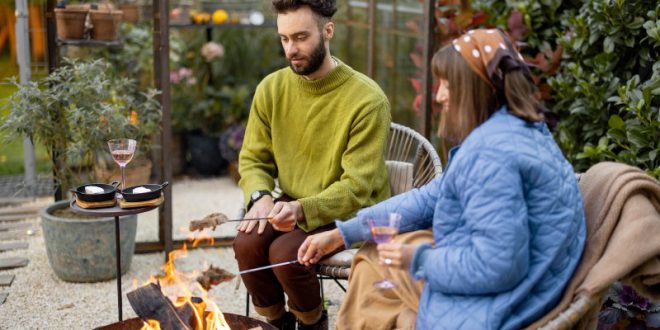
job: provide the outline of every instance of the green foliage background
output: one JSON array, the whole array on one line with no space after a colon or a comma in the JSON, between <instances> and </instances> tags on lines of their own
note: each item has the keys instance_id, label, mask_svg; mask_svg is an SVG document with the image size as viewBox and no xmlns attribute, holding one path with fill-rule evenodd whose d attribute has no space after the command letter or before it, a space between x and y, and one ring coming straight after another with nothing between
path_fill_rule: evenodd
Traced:
<instances>
[{"instance_id":1,"label":"green foliage background","mask_svg":"<svg viewBox=\"0 0 660 330\"><path fill-rule=\"evenodd\" d=\"M622 162L640 167L656 178L660 178L660 158L657 153L660 146L660 3L642 0L611 0L565 1L557 0L487 1L474 1L475 8L481 8L489 14L489 24L508 29L508 19L514 11L522 13L526 30L522 41L527 45L521 51L529 58L551 60L552 52L558 49L563 54L558 69L553 72L537 72L541 82L546 82L551 89L549 98L545 100L546 104L560 116L560 122L555 131L556 139L576 171L584 171L596 162L608 160Z\"/></svg>"}]
</instances>

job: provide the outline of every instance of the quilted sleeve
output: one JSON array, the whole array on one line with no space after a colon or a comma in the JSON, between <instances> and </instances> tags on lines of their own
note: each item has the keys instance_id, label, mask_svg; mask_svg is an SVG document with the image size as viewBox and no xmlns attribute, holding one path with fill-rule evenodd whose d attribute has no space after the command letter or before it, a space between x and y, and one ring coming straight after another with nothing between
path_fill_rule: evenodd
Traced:
<instances>
[{"instance_id":1,"label":"quilted sleeve","mask_svg":"<svg viewBox=\"0 0 660 330\"><path fill-rule=\"evenodd\" d=\"M433 248L427 245L419 247L415 253L411 267L411 272L416 278L426 280L432 291L438 291L448 294L490 294L510 290L526 276L529 268L529 232L526 206L522 180L515 162L500 151L485 151L464 155L453 164L455 170L452 176L446 178L448 187L455 192L462 208L462 214L459 220L461 231L466 239L447 244L438 244Z\"/></svg>"},{"instance_id":2,"label":"quilted sleeve","mask_svg":"<svg viewBox=\"0 0 660 330\"><path fill-rule=\"evenodd\" d=\"M370 239L370 229L366 219L373 218L377 224L384 225L387 218L386 214L390 212L396 212L402 214L402 219L400 225L400 232L406 232L423 229L427 229L432 226L433 212L436 201L439 193L441 178L437 178L426 185L418 189L414 189L405 193L395 196L385 201L359 211L356 217L346 222L337 221L336 223L347 247L351 246L353 243Z\"/></svg>"}]
</instances>

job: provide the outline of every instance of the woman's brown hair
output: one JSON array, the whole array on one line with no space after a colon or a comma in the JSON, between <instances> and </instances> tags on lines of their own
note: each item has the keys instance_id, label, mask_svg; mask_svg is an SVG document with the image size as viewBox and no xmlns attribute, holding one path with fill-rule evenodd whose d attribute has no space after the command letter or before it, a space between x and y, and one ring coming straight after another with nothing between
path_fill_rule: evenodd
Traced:
<instances>
[{"instance_id":1,"label":"woman's brown hair","mask_svg":"<svg viewBox=\"0 0 660 330\"><path fill-rule=\"evenodd\" d=\"M505 73L503 91L499 91L473 71L461 55L452 46L448 45L437 51L432 60L432 71L436 79L443 79L448 81L449 101L449 111L442 112L439 128L439 134L453 144L460 144L471 131L487 120L504 102L512 114L528 122L543 121L543 116L539 111L539 103L534 95L536 88L519 69Z\"/></svg>"}]
</instances>

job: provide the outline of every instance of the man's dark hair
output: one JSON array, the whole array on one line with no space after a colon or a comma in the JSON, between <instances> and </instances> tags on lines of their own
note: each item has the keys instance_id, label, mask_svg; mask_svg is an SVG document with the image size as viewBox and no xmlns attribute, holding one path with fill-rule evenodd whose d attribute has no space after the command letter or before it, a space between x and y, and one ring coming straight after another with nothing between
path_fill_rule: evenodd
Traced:
<instances>
[{"instance_id":1,"label":"man's dark hair","mask_svg":"<svg viewBox=\"0 0 660 330\"><path fill-rule=\"evenodd\" d=\"M304 6L309 6L312 11L317 15L330 20L337 10L335 0L273 0L272 4L274 8L277 13L285 13L291 11L296 10Z\"/></svg>"}]
</instances>

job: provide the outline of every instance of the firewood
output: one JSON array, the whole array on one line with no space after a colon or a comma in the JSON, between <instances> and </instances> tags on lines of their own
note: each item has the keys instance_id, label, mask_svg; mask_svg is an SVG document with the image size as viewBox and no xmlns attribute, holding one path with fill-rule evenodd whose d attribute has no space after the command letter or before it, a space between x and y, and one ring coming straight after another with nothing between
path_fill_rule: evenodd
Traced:
<instances>
[{"instance_id":1,"label":"firewood","mask_svg":"<svg viewBox=\"0 0 660 330\"><path fill-rule=\"evenodd\" d=\"M133 309L136 313L143 321L152 320L158 320L162 329L182 330L192 330L189 321L193 312L192 307L187 304L183 305L178 311L167 297L163 295L159 284L151 283L126 294Z\"/></svg>"},{"instance_id":2,"label":"firewood","mask_svg":"<svg viewBox=\"0 0 660 330\"><path fill-rule=\"evenodd\" d=\"M212 287L221 283L230 281L236 277L236 275L226 270L211 265L208 269L203 272L197 279L197 282L207 291L211 289Z\"/></svg>"},{"instance_id":3,"label":"firewood","mask_svg":"<svg viewBox=\"0 0 660 330\"><path fill-rule=\"evenodd\" d=\"M212 213L199 220L192 220L189 225L189 231L202 230L211 227L213 231L219 225L227 222L228 218L225 214L221 213Z\"/></svg>"}]
</instances>

